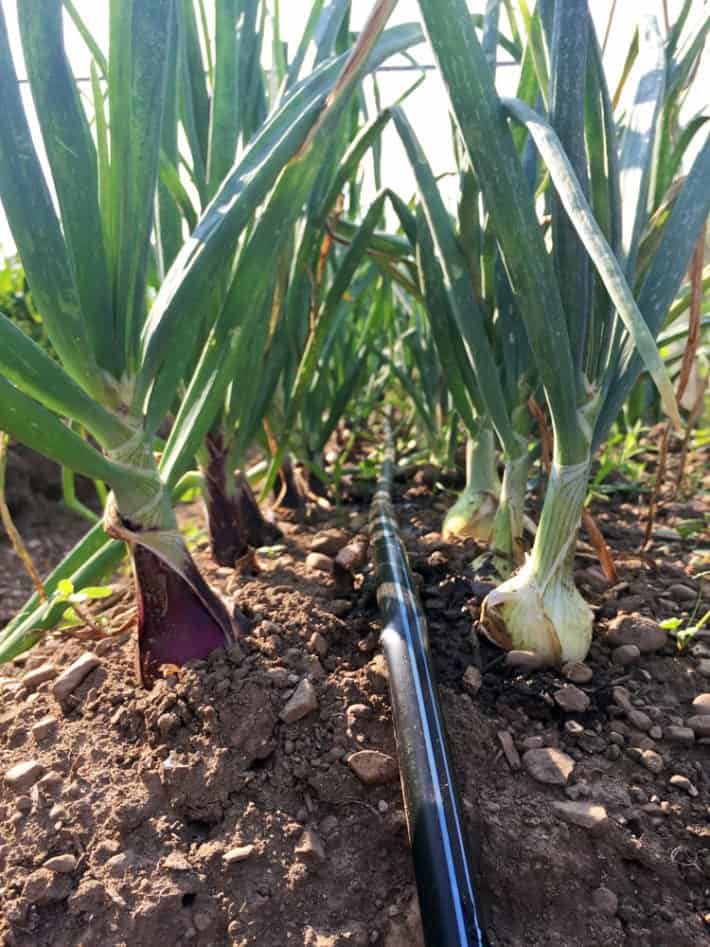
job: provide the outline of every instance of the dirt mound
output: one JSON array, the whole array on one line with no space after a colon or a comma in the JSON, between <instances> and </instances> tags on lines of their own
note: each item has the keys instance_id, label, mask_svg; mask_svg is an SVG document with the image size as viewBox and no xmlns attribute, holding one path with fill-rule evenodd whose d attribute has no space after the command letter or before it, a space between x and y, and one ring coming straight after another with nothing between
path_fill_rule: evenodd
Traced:
<instances>
[{"instance_id":1,"label":"dirt mound","mask_svg":"<svg viewBox=\"0 0 710 947\"><path fill-rule=\"evenodd\" d=\"M211 564L204 550L196 556L210 583L247 616L251 630L234 649L174 673L146 693L134 689L131 644L125 633L93 644L54 636L0 675L0 772L12 777L0 787L2 936L8 947L176 944L338 947L421 944L402 803L392 763L396 756L371 576L365 574L345 595L328 570L325 538L351 539L363 522L361 510L349 521L335 517L307 527L284 522L284 551L259 558L262 572L245 578ZM695 695L710 689L706 638L681 651L670 636L648 636L648 624L672 615L686 618L704 592L682 567L691 547L673 539L651 569L643 560L619 556L620 584L611 588L583 557L577 574L598 615L596 640L585 671L527 673L511 666L472 630L487 583L468 566L476 547L445 544L436 530L442 511L429 492L418 488L398 508L425 606L483 906L494 947L693 945L709 942L710 878L708 738L689 726ZM52 693L55 676L90 647L100 662L60 705ZM348 761L361 751L375 751L390 760L376 786L363 783ZM656 650L617 653L630 622ZM479 680L463 673L476 663L482 675ZM621 529L626 512L616 509L614 523Z\"/></svg>"}]
</instances>

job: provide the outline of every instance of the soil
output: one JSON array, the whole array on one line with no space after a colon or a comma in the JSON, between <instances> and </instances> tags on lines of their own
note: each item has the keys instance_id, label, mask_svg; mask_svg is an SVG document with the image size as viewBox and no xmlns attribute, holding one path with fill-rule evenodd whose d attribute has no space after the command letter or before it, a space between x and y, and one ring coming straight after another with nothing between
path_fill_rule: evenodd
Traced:
<instances>
[{"instance_id":1,"label":"soil","mask_svg":"<svg viewBox=\"0 0 710 947\"><path fill-rule=\"evenodd\" d=\"M133 678L131 587L126 575L117 576L112 597L92 606L108 632L101 640L55 633L0 672L0 774L31 760L39 765L19 786L0 785L0 939L10 947L122 945L258 945L262 947L420 946L422 942L401 797L394 766L383 767L380 785L363 785L347 761L363 748L396 757L371 571L366 565L351 588L326 570L336 550L365 529L366 504L328 511L315 510L303 522L280 520L283 548L257 554L258 574L242 576L211 562L194 507L181 513L199 565L212 587L250 619L250 632L234 649L170 674L150 691L137 690ZM672 616L687 622L710 607L710 587L696 576L709 538L696 532L682 539L676 527L708 513L707 491L661 506L651 550L640 556L641 512L637 495L619 492L593 511L617 558L618 584L607 583L588 547L580 543L576 579L597 616L586 682L571 684L585 669L531 671L509 665L499 651L476 634L480 602L491 584L484 567L474 574L475 543L444 543L437 529L449 501L429 469L399 485L398 515L429 621L436 670L472 846L472 862L493 947L641 947L650 943L675 947L710 943L710 738L677 730L693 715L692 700L710 689L710 634L700 633L682 649L657 623ZM18 521L44 572L83 531L83 524L45 503L41 516ZM5 619L29 589L7 546L0 543ZM99 662L62 703L53 696L54 676L89 650ZM544 748L565 753L572 771L557 784L542 783L535 762ZM614 642L627 630L653 648L622 666ZM55 668L40 685L22 683L26 675L49 661ZM478 691L463 674L473 665L483 677ZM306 690L303 717L291 712ZM696 465L693 484L702 487L702 468Z\"/></svg>"}]
</instances>

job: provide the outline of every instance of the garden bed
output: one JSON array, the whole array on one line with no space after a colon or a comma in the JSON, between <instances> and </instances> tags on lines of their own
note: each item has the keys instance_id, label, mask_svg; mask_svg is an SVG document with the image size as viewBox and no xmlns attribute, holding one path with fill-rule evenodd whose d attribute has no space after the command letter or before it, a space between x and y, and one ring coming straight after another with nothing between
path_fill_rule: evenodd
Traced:
<instances>
[{"instance_id":1,"label":"garden bed","mask_svg":"<svg viewBox=\"0 0 710 947\"><path fill-rule=\"evenodd\" d=\"M212 564L204 543L197 542L196 560L213 586L252 621L250 632L233 651L169 676L148 693L134 687L129 580L122 577L108 606L115 635L98 642L53 636L0 672L0 770L36 762L1 789L0 931L7 945L183 944L333 947L421 944L402 804L372 577L366 571L349 591L324 570L337 548L364 529L367 508L347 508L300 523L282 522L284 551L259 558L260 573L242 577ZM473 864L493 945L696 945L710 941L710 738L687 733L694 697L710 688L710 639L699 635L682 651L657 622L693 613L701 590L689 573L698 535L679 540L675 525L706 513L700 499L664 508L651 556L639 556L640 510L617 493L597 518L616 553L619 584L611 586L585 551L577 559L577 579L598 618L588 670L534 671L512 667L472 629L489 582L471 572L475 544L445 544L437 532L447 500L425 485L400 488L398 515L428 617L435 664L472 842ZM61 702L53 694L57 675L88 650L99 662ZM40 565L57 556L54 512L34 537ZM3 544L3 596L27 589ZM628 634L648 648L640 656L616 651ZM198 510L187 508L182 525L194 523Z\"/></svg>"}]
</instances>

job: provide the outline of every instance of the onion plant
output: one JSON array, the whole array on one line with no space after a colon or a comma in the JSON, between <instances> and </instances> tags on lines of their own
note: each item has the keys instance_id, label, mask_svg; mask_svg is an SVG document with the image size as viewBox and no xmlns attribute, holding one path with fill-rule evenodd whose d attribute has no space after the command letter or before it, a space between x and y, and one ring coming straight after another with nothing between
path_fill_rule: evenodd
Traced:
<instances>
[{"instance_id":1,"label":"onion plant","mask_svg":"<svg viewBox=\"0 0 710 947\"><path fill-rule=\"evenodd\" d=\"M174 125L165 117L189 91L180 64L186 54L186 18L192 4L161 0L111 3L109 56L97 62L105 83L94 81L95 139L92 135L63 47L61 1L20 0L18 7L25 60L58 204L58 214L33 144L18 89L4 19L0 14L0 92L5 118L0 128L0 194L36 304L61 364L55 363L7 320L0 318L0 429L75 471L111 485L103 522L107 535L127 545L132 560L139 610L138 668L148 684L165 664L179 664L231 643L237 630L222 601L205 585L176 526L172 495L209 432L232 382L252 394L239 370L268 338L268 311L274 292L274 273L262 262L285 251L287 236L317 178L324 146L337 133L362 73L420 39L417 28L404 26L380 35L394 3L380 0L351 52L324 60L305 79L297 76L268 116L252 108L246 146L233 166L214 168L213 181L225 174L186 242L174 226L172 248L166 249L167 226L154 227L153 212L159 167ZM0 658L6 659L31 645L56 612L52 596L62 578L79 588L116 557L116 549L95 528L47 580L48 604L31 600L0 640ZM170 265L148 312L146 289L154 230ZM153 451L155 433L177 405L177 411L158 463ZM218 120L216 104L211 117L212 140L230 124ZM82 425L94 442L81 439L62 419ZM218 305L204 305L217 292ZM221 14L231 6L217 3Z\"/></svg>"},{"instance_id":2,"label":"onion plant","mask_svg":"<svg viewBox=\"0 0 710 947\"><path fill-rule=\"evenodd\" d=\"M537 47L534 82L517 99L501 100L496 93L493 74L469 17L465 0L418 0L422 18L482 197L544 391L554 433L554 458L534 546L521 571L490 593L483 606L487 633L505 647L534 651L551 663L585 658L591 637L592 613L575 587L573 573L575 543L593 452L606 436L642 367L648 369L660 391L666 412L679 424L673 391L654 339L675 297L710 207L710 144L705 143L685 176L655 144L667 88L687 66L669 37L665 44L653 19L645 20L640 32L638 88L623 127L620 145L600 52L585 0L554 5L551 33L545 34L543 17L528 35ZM527 136L539 152L548 180L551 226L546 234L522 165L518 143ZM463 266L443 227L437 232L432 208L427 208L438 261L451 293L458 292ZM462 342L485 356L488 345L476 311L468 301L457 316ZM493 397L497 378L485 383L478 383L488 416L505 444L507 420ZM687 77L701 48L693 38ZM660 196L651 184L665 178L667 187Z\"/></svg>"}]
</instances>

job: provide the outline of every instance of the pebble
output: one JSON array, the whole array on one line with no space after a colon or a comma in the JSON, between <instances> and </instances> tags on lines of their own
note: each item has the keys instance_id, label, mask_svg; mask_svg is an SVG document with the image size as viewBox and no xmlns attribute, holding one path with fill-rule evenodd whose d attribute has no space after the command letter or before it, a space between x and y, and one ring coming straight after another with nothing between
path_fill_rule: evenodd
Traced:
<instances>
[{"instance_id":1,"label":"pebble","mask_svg":"<svg viewBox=\"0 0 710 947\"><path fill-rule=\"evenodd\" d=\"M690 780L685 776L678 774L674 774L669 781L670 785L682 789L692 797L698 796L698 790Z\"/></svg>"},{"instance_id":2,"label":"pebble","mask_svg":"<svg viewBox=\"0 0 710 947\"><path fill-rule=\"evenodd\" d=\"M590 730L586 730L578 739L579 746L587 753L591 755L597 753L601 753L605 751L607 747L606 740L601 736Z\"/></svg>"},{"instance_id":3,"label":"pebble","mask_svg":"<svg viewBox=\"0 0 710 947\"><path fill-rule=\"evenodd\" d=\"M540 655L530 651L511 650L505 655L505 662L506 666L515 668L522 671L536 671L547 665Z\"/></svg>"},{"instance_id":4,"label":"pebble","mask_svg":"<svg viewBox=\"0 0 710 947\"><path fill-rule=\"evenodd\" d=\"M605 639L608 644L616 646L629 645L636 645L641 653L650 653L660 650L666 645L668 637L667 632L659 626L657 622L643 616L635 614L631 615L623 614L618 616L609 623L608 629Z\"/></svg>"},{"instance_id":5,"label":"pebble","mask_svg":"<svg viewBox=\"0 0 710 947\"><path fill-rule=\"evenodd\" d=\"M307 828L304 831L295 847L295 853L300 856L307 857L311 857L319 861L324 861L326 856L324 844L318 835L311 829Z\"/></svg>"},{"instance_id":6,"label":"pebble","mask_svg":"<svg viewBox=\"0 0 710 947\"><path fill-rule=\"evenodd\" d=\"M343 545L347 542L348 536L345 532L338 530L329 530L322 533L314 539L310 546L310 552L317 553L330 557L335 556Z\"/></svg>"},{"instance_id":7,"label":"pebble","mask_svg":"<svg viewBox=\"0 0 710 947\"><path fill-rule=\"evenodd\" d=\"M15 807L21 814L27 815L32 809L32 800L30 796L23 795L16 798Z\"/></svg>"},{"instance_id":8,"label":"pebble","mask_svg":"<svg viewBox=\"0 0 710 947\"><path fill-rule=\"evenodd\" d=\"M162 864L164 868L172 871L183 872L191 872L192 866L185 856L180 852L176 851L172 851L164 858Z\"/></svg>"},{"instance_id":9,"label":"pebble","mask_svg":"<svg viewBox=\"0 0 710 947\"><path fill-rule=\"evenodd\" d=\"M662 740L664 735L661 726L655 725L650 728L648 732L650 737L655 740Z\"/></svg>"},{"instance_id":10,"label":"pebble","mask_svg":"<svg viewBox=\"0 0 710 947\"><path fill-rule=\"evenodd\" d=\"M540 782L553 785L565 785L575 766L574 760L566 754L554 748L529 749L523 756L522 761L529 774L535 779Z\"/></svg>"},{"instance_id":11,"label":"pebble","mask_svg":"<svg viewBox=\"0 0 710 947\"><path fill-rule=\"evenodd\" d=\"M686 721L686 726L692 729L696 738L710 737L710 715L706 714L700 714L689 717Z\"/></svg>"},{"instance_id":12,"label":"pebble","mask_svg":"<svg viewBox=\"0 0 710 947\"><path fill-rule=\"evenodd\" d=\"M356 540L342 548L335 558L335 562L340 568L349 572L357 572L363 569L367 562L368 556L369 542L366 540Z\"/></svg>"},{"instance_id":13,"label":"pebble","mask_svg":"<svg viewBox=\"0 0 710 947\"><path fill-rule=\"evenodd\" d=\"M36 742L40 742L53 736L56 732L58 723L57 718L51 715L47 715L39 720L32 726L31 731L33 737Z\"/></svg>"},{"instance_id":14,"label":"pebble","mask_svg":"<svg viewBox=\"0 0 710 947\"><path fill-rule=\"evenodd\" d=\"M697 715L710 715L710 693L702 693L695 698L692 703L692 707Z\"/></svg>"},{"instance_id":15,"label":"pebble","mask_svg":"<svg viewBox=\"0 0 710 947\"><path fill-rule=\"evenodd\" d=\"M465 670L462 680L462 688L473 697L477 695L482 685L482 675L480 670L476 667L472 665Z\"/></svg>"},{"instance_id":16,"label":"pebble","mask_svg":"<svg viewBox=\"0 0 710 947\"><path fill-rule=\"evenodd\" d=\"M329 557L321 553L316 552L312 552L307 555L305 562L306 568L315 571L323 572L328 574L332 573L334 567L333 560Z\"/></svg>"},{"instance_id":17,"label":"pebble","mask_svg":"<svg viewBox=\"0 0 710 947\"><path fill-rule=\"evenodd\" d=\"M631 701L629 691L624 687L616 686L612 688L612 698L615 704L620 707L627 713L632 711L635 709Z\"/></svg>"},{"instance_id":18,"label":"pebble","mask_svg":"<svg viewBox=\"0 0 710 947\"><path fill-rule=\"evenodd\" d=\"M710 678L710 659L706 658L703 658L698 661L697 670L700 675L707 678Z\"/></svg>"},{"instance_id":19,"label":"pebble","mask_svg":"<svg viewBox=\"0 0 710 947\"><path fill-rule=\"evenodd\" d=\"M40 906L63 900L68 896L72 888L71 880L61 875L57 875L46 868L40 868L28 875L23 888L23 897L32 904Z\"/></svg>"},{"instance_id":20,"label":"pebble","mask_svg":"<svg viewBox=\"0 0 710 947\"><path fill-rule=\"evenodd\" d=\"M167 738L179 728L180 720L176 713L167 712L160 714L157 720L157 725L161 735L163 738Z\"/></svg>"},{"instance_id":21,"label":"pebble","mask_svg":"<svg viewBox=\"0 0 710 947\"><path fill-rule=\"evenodd\" d=\"M309 639L309 649L319 656L319 658L323 659L327 656L329 648L326 638L319 632L314 632Z\"/></svg>"},{"instance_id":22,"label":"pebble","mask_svg":"<svg viewBox=\"0 0 710 947\"><path fill-rule=\"evenodd\" d=\"M382 785L395 781L398 777L398 767L396 761L389 755L373 750L361 750L349 756L346 762L361 782L367 785Z\"/></svg>"},{"instance_id":23,"label":"pebble","mask_svg":"<svg viewBox=\"0 0 710 947\"><path fill-rule=\"evenodd\" d=\"M249 844L242 846L237 846L230 849L225 852L223 858L224 862L228 865L235 864L246 860L253 854L255 847L253 844Z\"/></svg>"},{"instance_id":24,"label":"pebble","mask_svg":"<svg viewBox=\"0 0 710 947\"><path fill-rule=\"evenodd\" d=\"M670 725L665 728L664 733L664 738L668 741L678 743L685 746L689 746L693 744L695 740L695 736L694 732L690 727L674 725Z\"/></svg>"},{"instance_id":25,"label":"pebble","mask_svg":"<svg viewBox=\"0 0 710 947\"><path fill-rule=\"evenodd\" d=\"M44 867L58 874L67 874L71 873L76 869L77 863L77 858L72 854L65 854L51 857L44 863Z\"/></svg>"},{"instance_id":26,"label":"pebble","mask_svg":"<svg viewBox=\"0 0 710 947\"><path fill-rule=\"evenodd\" d=\"M45 663L27 672L22 678L22 684L29 690L36 688L41 684L57 676L58 670L54 664L50 663Z\"/></svg>"},{"instance_id":27,"label":"pebble","mask_svg":"<svg viewBox=\"0 0 710 947\"><path fill-rule=\"evenodd\" d=\"M282 721L288 724L298 721L319 707L316 693L311 682L305 678L301 680L296 689L282 710L279 716Z\"/></svg>"},{"instance_id":28,"label":"pebble","mask_svg":"<svg viewBox=\"0 0 710 947\"><path fill-rule=\"evenodd\" d=\"M615 915L618 909L618 897L613 891L604 886L600 886L592 894L591 900L593 905L599 913L610 917Z\"/></svg>"},{"instance_id":29,"label":"pebble","mask_svg":"<svg viewBox=\"0 0 710 947\"><path fill-rule=\"evenodd\" d=\"M372 712L371 708L368 705L361 703L350 704L347 708L345 716L347 729L350 730L358 719L363 719L369 717Z\"/></svg>"},{"instance_id":30,"label":"pebble","mask_svg":"<svg viewBox=\"0 0 710 947\"><path fill-rule=\"evenodd\" d=\"M498 732L497 736L511 770L516 771L520 769L521 765L521 760L514 743L512 735L509 731L506 730Z\"/></svg>"},{"instance_id":31,"label":"pebble","mask_svg":"<svg viewBox=\"0 0 710 947\"><path fill-rule=\"evenodd\" d=\"M607 810L604 806L593 802L581 801L577 802L554 802L552 806L553 812L564 821L592 831L600 831L607 826L608 822Z\"/></svg>"},{"instance_id":32,"label":"pebble","mask_svg":"<svg viewBox=\"0 0 710 947\"><path fill-rule=\"evenodd\" d=\"M568 680L575 684L585 684L592 680L593 674L592 669L584 663L575 661L566 663L561 670L564 677Z\"/></svg>"},{"instance_id":33,"label":"pebble","mask_svg":"<svg viewBox=\"0 0 710 947\"><path fill-rule=\"evenodd\" d=\"M52 687L52 693L59 702L64 701L101 662L100 658L90 652L85 652L63 672L57 678Z\"/></svg>"},{"instance_id":34,"label":"pebble","mask_svg":"<svg viewBox=\"0 0 710 947\"><path fill-rule=\"evenodd\" d=\"M582 691L573 684L568 684L553 693L554 701L566 712L571 713L584 713L590 707L590 700L587 694Z\"/></svg>"},{"instance_id":35,"label":"pebble","mask_svg":"<svg viewBox=\"0 0 710 947\"><path fill-rule=\"evenodd\" d=\"M680 541L682 537L678 530L671 527L657 527L654 531L654 536L659 539L670 541Z\"/></svg>"},{"instance_id":36,"label":"pebble","mask_svg":"<svg viewBox=\"0 0 710 947\"><path fill-rule=\"evenodd\" d=\"M698 596L696 591L688 586L679 583L671 585L666 591L668 595L679 601L690 602L695 602Z\"/></svg>"},{"instance_id":37,"label":"pebble","mask_svg":"<svg viewBox=\"0 0 710 947\"><path fill-rule=\"evenodd\" d=\"M612 662L616 665L622 667L626 667L639 661L641 653L637 645L632 644L617 646L612 653Z\"/></svg>"},{"instance_id":38,"label":"pebble","mask_svg":"<svg viewBox=\"0 0 710 947\"><path fill-rule=\"evenodd\" d=\"M653 725L651 718L641 710L635 709L627 712L627 718L632 725L638 729L645 732L649 731Z\"/></svg>"},{"instance_id":39,"label":"pebble","mask_svg":"<svg viewBox=\"0 0 710 947\"><path fill-rule=\"evenodd\" d=\"M627 751L630 757L642 765L651 772L657 774L663 770L664 765L662 757L656 751L649 749L642 749L638 747L630 747Z\"/></svg>"},{"instance_id":40,"label":"pebble","mask_svg":"<svg viewBox=\"0 0 710 947\"><path fill-rule=\"evenodd\" d=\"M523 750L534 749L538 749L544 747L545 743L544 738L539 735L527 736L521 743ZM581 731L583 728L579 727Z\"/></svg>"},{"instance_id":41,"label":"pebble","mask_svg":"<svg viewBox=\"0 0 710 947\"><path fill-rule=\"evenodd\" d=\"M44 768L41 763L35 760L31 760L16 764L6 772L4 778L6 783L12 788L19 792L23 792L29 789L41 778L44 773Z\"/></svg>"},{"instance_id":42,"label":"pebble","mask_svg":"<svg viewBox=\"0 0 710 947\"><path fill-rule=\"evenodd\" d=\"M574 739L580 737L584 732L584 727L579 722L572 720L566 720L564 726L564 728L567 734Z\"/></svg>"}]
</instances>

